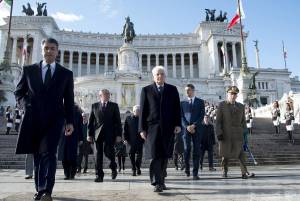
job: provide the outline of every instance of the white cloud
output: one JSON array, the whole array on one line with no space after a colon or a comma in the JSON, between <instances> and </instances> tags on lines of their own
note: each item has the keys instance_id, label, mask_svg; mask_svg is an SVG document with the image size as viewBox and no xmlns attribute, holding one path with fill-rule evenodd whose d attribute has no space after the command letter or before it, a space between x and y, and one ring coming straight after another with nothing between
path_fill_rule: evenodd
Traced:
<instances>
[{"instance_id":1,"label":"white cloud","mask_svg":"<svg viewBox=\"0 0 300 201\"><path fill-rule=\"evenodd\" d=\"M57 13L50 15L57 20L63 21L66 22L72 22L79 21L83 19L83 16L82 15L78 15L80 16L70 13L69 13L55 12Z\"/></svg>"},{"instance_id":2,"label":"white cloud","mask_svg":"<svg viewBox=\"0 0 300 201\"><path fill-rule=\"evenodd\" d=\"M98 0L99 2L99 4L100 12L106 16L110 18L111 18L117 15L120 12L117 9L113 8L113 4L112 0Z\"/></svg>"}]
</instances>

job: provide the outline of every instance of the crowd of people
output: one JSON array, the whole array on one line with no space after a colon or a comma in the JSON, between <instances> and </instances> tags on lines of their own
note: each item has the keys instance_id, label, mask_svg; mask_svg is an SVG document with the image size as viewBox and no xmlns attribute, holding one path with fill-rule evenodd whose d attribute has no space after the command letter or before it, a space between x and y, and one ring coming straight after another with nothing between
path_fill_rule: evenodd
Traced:
<instances>
[{"instance_id":1,"label":"crowd of people","mask_svg":"<svg viewBox=\"0 0 300 201\"><path fill-rule=\"evenodd\" d=\"M132 176L142 175L141 166L143 158L150 160L149 170L150 182L154 187L154 192L161 192L168 189L166 183L168 159L172 158L176 169L184 170L186 177L192 176L192 180L200 180L199 171L203 169L203 160L206 151L208 156L209 171L215 171L213 159L214 151L214 145L219 144L219 154L221 158L222 176L228 177L229 166L228 161L233 158L238 159L241 167L241 178L246 179L254 174L249 173L245 164L244 152L247 148L245 137L248 133L252 134L252 113L251 108L235 101L240 90L234 85L227 89L227 98L217 105L206 102L194 94L196 90L194 84L187 84L185 88L186 98L180 101L179 94L176 87L167 83L164 67L160 66L154 67L152 71L153 83L142 88L141 92L140 105L135 105L131 114L128 115L122 125L118 104L110 100L110 91L106 89L99 90L99 101L93 104L88 114L80 109L74 102L74 86L72 72L55 62L58 52L58 42L52 38L48 38L42 41L42 52L43 60L38 63L24 67L21 79L16 88L15 94L17 102L25 111L21 126L16 127L19 131L16 154L27 154L26 161L26 179L34 177L36 193L33 200L52 200L51 196L55 181L57 157L62 163L66 180L75 178L76 173L81 173L83 160L83 173L87 172L89 155L94 153L95 163L95 177L94 182L104 182L103 155L109 159L109 167L111 171L111 177L114 181L120 172L125 170L125 159L129 156L131 164ZM285 114L286 123L289 135L292 140L293 119L291 106ZM275 115L272 111L272 120L276 122L281 113ZM7 109L7 122L11 123L10 109ZM192 157L192 172L190 167Z\"/></svg>"}]
</instances>

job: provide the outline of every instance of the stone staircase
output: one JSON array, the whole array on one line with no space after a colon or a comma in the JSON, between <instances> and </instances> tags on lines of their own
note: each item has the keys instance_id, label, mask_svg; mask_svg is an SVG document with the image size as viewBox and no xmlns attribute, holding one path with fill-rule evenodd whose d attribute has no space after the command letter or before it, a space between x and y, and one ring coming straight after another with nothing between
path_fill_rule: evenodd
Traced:
<instances>
[{"instance_id":1,"label":"stone staircase","mask_svg":"<svg viewBox=\"0 0 300 201\"><path fill-rule=\"evenodd\" d=\"M300 164L300 126L296 124L294 125L295 129L293 134L295 141L294 145L288 144L288 136L284 124L280 124L280 134L275 135L275 128L274 128L270 118L255 118L253 124L254 129L253 130L253 134L249 136L249 143L252 151L259 164L269 165L276 164L280 165L283 164Z\"/></svg>"},{"instance_id":2,"label":"stone staircase","mask_svg":"<svg viewBox=\"0 0 300 201\"><path fill-rule=\"evenodd\" d=\"M285 130L285 126L281 124L280 132L279 136L274 134L274 129L270 118L255 118L253 124L254 125L253 134L248 137L251 150L257 161L259 165L271 165L296 164L300 164L300 126L295 124L295 129L294 133L295 143L294 145L289 144L287 135ZM17 136L14 131L9 135L5 135L5 128L1 126L0 133L0 169L24 169L25 155L16 155L14 154ZM219 166L220 160L217 155L218 151L216 146L215 156L214 160L215 162L215 166ZM93 166L94 160L92 155L90 156L89 165L91 169ZM144 167L148 167L150 161L144 160L143 165ZM108 167L108 161L104 156L104 167ZM126 162L126 166L130 167L129 159L127 156ZM205 158L203 166L207 168L207 159ZM238 165L238 161L232 161L231 165ZM248 165L253 165L252 161L248 159ZM171 160L169 163L170 167L174 166ZM60 168L62 164L58 163L58 167ZM1 125L5 124L3 124L1 120Z\"/></svg>"}]
</instances>

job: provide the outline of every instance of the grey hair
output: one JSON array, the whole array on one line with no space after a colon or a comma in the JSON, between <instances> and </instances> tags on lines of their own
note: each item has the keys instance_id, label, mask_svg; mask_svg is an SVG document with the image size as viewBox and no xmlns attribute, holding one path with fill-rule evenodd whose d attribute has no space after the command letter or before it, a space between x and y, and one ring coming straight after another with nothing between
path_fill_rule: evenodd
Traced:
<instances>
[{"instance_id":1,"label":"grey hair","mask_svg":"<svg viewBox=\"0 0 300 201\"><path fill-rule=\"evenodd\" d=\"M133 111L138 110L136 109L140 109L140 105L134 105L133 107Z\"/></svg>"},{"instance_id":2,"label":"grey hair","mask_svg":"<svg viewBox=\"0 0 300 201\"><path fill-rule=\"evenodd\" d=\"M155 66L152 70L152 75L155 76L158 71L163 71L165 74L165 70L163 66Z\"/></svg>"},{"instance_id":3,"label":"grey hair","mask_svg":"<svg viewBox=\"0 0 300 201\"><path fill-rule=\"evenodd\" d=\"M111 92L107 89L101 89L100 91L99 89L99 94L108 93L109 93Z\"/></svg>"}]
</instances>

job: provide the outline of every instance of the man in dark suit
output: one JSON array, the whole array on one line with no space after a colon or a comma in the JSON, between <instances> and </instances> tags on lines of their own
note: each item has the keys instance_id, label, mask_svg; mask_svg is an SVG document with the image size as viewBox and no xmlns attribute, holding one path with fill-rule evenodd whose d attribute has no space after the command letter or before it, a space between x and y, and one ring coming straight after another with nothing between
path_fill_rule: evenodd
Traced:
<instances>
[{"instance_id":1,"label":"man in dark suit","mask_svg":"<svg viewBox=\"0 0 300 201\"><path fill-rule=\"evenodd\" d=\"M56 162L56 155L58 142L65 124L65 135L70 136L73 131L74 93L73 75L71 71L54 62L58 54L58 42L52 38L48 38L42 41L42 49L43 61L23 68L22 76L16 88L15 94L17 102L25 108L25 114L20 128L16 151L17 154L34 154L34 171L35 187L37 192L34 196L34 200L52 200L51 194L55 182Z\"/></svg>"},{"instance_id":2,"label":"man in dark suit","mask_svg":"<svg viewBox=\"0 0 300 201\"><path fill-rule=\"evenodd\" d=\"M186 94L188 99L181 102L181 112L183 131L184 150L185 166L186 169L185 172L187 176L190 176L190 165L191 145L191 141L193 144L193 180L199 180L198 172L199 168L200 154L200 140L203 128L202 122L205 112L205 107L204 102L202 99L195 97L195 88L193 84L188 84L185 88Z\"/></svg>"},{"instance_id":3,"label":"man in dark suit","mask_svg":"<svg viewBox=\"0 0 300 201\"><path fill-rule=\"evenodd\" d=\"M110 160L110 167L112 171L112 179L116 179L117 173L117 165L115 161L115 151L114 146L116 142L120 142L122 140L121 136L122 132L122 128L119 109L118 104L113 102L109 101L110 97L110 92L106 89L102 89L99 94L100 100L99 102L92 104L88 127L88 141L92 143L95 142L95 154L96 158L95 165L95 171L96 175L95 182L103 182L104 173L103 170L103 147L105 156Z\"/></svg>"},{"instance_id":4,"label":"man in dark suit","mask_svg":"<svg viewBox=\"0 0 300 201\"><path fill-rule=\"evenodd\" d=\"M160 66L155 66L152 71L154 83L143 88L141 92L140 109L139 131L141 136L145 141L145 158L152 159L150 165L150 176L151 184L155 186L154 192L161 192L166 189L165 182L166 173L168 158L172 157L174 145L174 139L175 133L179 133L181 131L180 110L180 101L178 92L175 86L165 83L165 74L164 67Z\"/></svg>"},{"instance_id":5,"label":"man in dark suit","mask_svg":"<svg viewBox=\"0 0 300 201\"><path fill-rule=\"evenodd\" d=\"M131 162L132 168L132 176L141 175L141 169L140 171L142 161L143 149L143 145L144 141L141 137L138 131L138 125L139 119L140 107L136 104L133 108L133 114L126 117L124 125L124 135L125 143L128 143L130 146L129 154Z\"/></svg>"}]
</instances>

